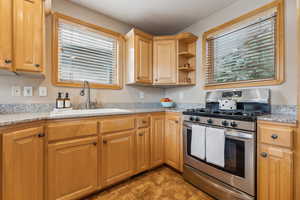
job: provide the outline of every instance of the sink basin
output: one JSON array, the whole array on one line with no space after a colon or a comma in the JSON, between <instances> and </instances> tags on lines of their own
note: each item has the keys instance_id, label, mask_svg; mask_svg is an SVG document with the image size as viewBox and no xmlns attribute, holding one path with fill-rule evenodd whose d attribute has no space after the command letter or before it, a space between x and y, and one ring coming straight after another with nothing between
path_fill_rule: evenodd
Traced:
<instances>
[{"instance_id":1,"label":"sink basin","mask_svg":"<svg viewBox=\"0 0 300 200\"><path fill-rule=\"evenodd\" d=\"M125 109L109 108L101 108L99 109L89 109L71 110L55 110L50 113L50 116L53 117L58 117L75 116L94 115L117 114L130 113L133 111Z\"/></svg>"}]
</instances>

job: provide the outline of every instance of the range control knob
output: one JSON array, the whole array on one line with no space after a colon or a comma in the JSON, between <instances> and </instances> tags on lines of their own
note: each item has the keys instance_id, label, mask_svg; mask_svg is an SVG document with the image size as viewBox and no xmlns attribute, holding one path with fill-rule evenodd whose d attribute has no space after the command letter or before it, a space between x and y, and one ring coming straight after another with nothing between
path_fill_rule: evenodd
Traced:
<instances>
[{"instance_id":1,"label":"range control knob","mask_svg":"<svg viewBox=\"0 0 300 200\"><path fill-rule=\"evenodd\" d=\"M194 121L195 119L192 115L189 119L190 121Z\"/></svg>"},{"instance_id":2,"label":"range control knob","mask_svg":"<svg viewBox=\"0 0 300 200\"><path fill-rule=\"evenodd\" d=\"M231 127L233 127L233 128L237 127L237 123L233 121L233 122L230 123Z\"/></svg>"},{"instance_id":3,"label":"range control knob","mask_svg":"<svg viewBox=\"0 0 300 200\"><path fill-rule=\"evenodd\" d=\"M208 124L212 124L213 122L213 120L212 119L208 119L207 122Z\"/></svg>"},{"instance_id":4,"label":"range control knob","mask_svg":"<svg viewBox=\"0 0 300 200\"><path fill-rule=\"evenodd\" d=\"M225 127L229 125L228 121L224 120L223 122L222 120L222 125L225 126Z\"/></svg>"},{"instance_id":5,"label":"range control knob","mask_svg":"<svg viewBox=\"0 0 300 200\"><path fill-rule=\"evenodd\" d=\"M199 122L200 120L199 116L198 118L197 116L195 119L196 122Z\"/></svg>"}]
</instances>

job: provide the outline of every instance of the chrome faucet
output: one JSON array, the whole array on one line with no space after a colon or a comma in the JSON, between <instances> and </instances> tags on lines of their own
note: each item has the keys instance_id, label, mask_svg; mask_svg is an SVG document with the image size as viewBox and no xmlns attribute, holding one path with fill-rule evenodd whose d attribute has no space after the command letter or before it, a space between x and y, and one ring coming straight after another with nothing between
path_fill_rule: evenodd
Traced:
<instances>
[{"instance_id":1,"label":"chrome faucet","mask_svg":"<svg viewBox=\"0 0 300 200\"><path fill-rule=\"evenodd\" d=\"M91 107L91 102L90 98L91 100L90 93L90 85L88 81L84 81L82 90L81 90L80 94L81 96L85 96L85 89L87 89L87 94L85 106L86 109L90 109Z\"/></svg>"}]
</instances>

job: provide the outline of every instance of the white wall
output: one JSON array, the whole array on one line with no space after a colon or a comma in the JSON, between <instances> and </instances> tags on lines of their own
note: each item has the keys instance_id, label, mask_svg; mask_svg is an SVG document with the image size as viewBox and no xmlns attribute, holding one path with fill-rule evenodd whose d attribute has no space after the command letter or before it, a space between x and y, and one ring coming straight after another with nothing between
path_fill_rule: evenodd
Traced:
<instances>
[{"instance_id":1,"label":"white wall","mask_svg":"<svg viewBox=\"0 0 300 200\"><path fill-rule=\"evenodd\" d=\"M79 96L80 88L70 88L54 87L51 82L51 22L49 18L47 19L46 34L46 80L12 76L0 76L0 104L13 103L54 103L56 98L57 92L61 91L64 92L70 92L73 103L81 103L84 99ZM97 99L98 102L107 103L122 103L145 102L158 102L160 98L164 95L164 90L157 88L130 86L123 86L125 87L121 90L96 89L92 90L92 100ZM126 24L93 11L82 7L65 0L53 0L53 9L64 14L81 19L88 22L99 25L123 34L127 33L132 28ZM11 86L17 85L22 87L27 86L34 86L34 97L11 97ZM38 97L38 86L47 86L48 90L48 97ZM139 94L142 90L145 94L145 98L140 100Z\"/></svg>"},{"instance_id":2,"label":"white wall","mask_svg":"<svg viewBox=\"0 0 300 200\"><path fill-rule=\"evenodd\" d=\"M176 102L189 103L205 103L205 91L203 90L204 82L202 74L203 72L201 64L202 60L201 53L202 42L201 44L202 33L212 28L242 15L252 10L262 6L272 1L273 0L240 0L235 3L196 23L195 23L183 31L191 32L200 37L197 43L197 85L194 87L178 88L174 88L166 90L166 96L175 99ZM270 87L272 92L272 104L278 104L297 105L297 57L296 15L296 0L286 0L286 5L285 12L286 16L285 21L285 39L286 59L285 63L286 75L286 82L282 85ZM180 99L180 95L185 98Z\"/></svg>"}]
</instances>

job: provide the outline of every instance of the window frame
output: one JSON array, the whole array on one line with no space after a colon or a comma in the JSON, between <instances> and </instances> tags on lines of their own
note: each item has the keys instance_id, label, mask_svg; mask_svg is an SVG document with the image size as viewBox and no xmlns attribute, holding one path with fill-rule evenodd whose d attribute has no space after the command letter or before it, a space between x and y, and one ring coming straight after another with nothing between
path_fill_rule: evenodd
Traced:
<instances>
[{"instance_id":1,"label":"window frame","mask_svg":"<svg viewBox=\"0 0 300 200\"><path fill-rule=\"evenodd\" d=\"M77 87L81 88L84 83L77 82L73 82L63 81L59 80L59 76L58 72L59 66L59 44L58 46L59 30L58 28L59 24L59 20L63 20L69 22L73 24L77 24L97 31L103 33L103 34L116 39L118 42L118 51L117 70L116 68L117 73L116 78L117 76L116 84L110 84L90 83L90 88L105 89L109 89L118 90L123 88L123 73L125 54L125 39L124 35L102 27L68 16L60 13L54 12L52 15L52 82L55 86L64 87Z\"/></svg>"},{"instance_id":2,"label":"window frame","mask_svg":"<svg viewBox=\"0 0 300 200\"><path fill-rule=\"evenodd\" d=\"M233 82L220 83L204 84L204 90L218 89L235 88L246 87L269 86L274 85L278 85L282 84L285 80L285 71L284 66L285 60L284 25L284 0L277 0L243 15L228 22L211 29L207 31L203 34L202 41L202 57L203 77L206 82L206 73L208 70L212 70L213 65L207 65L207 42L210 37L224 31L229 28L233 27L238 24L249 19L250 18L272 9L277 8L277 13L276 30L277 28L276 37L276 56L275 61L276 67L275 69L276 73L274 79L269 79L249 80Z\"/></svg>"}]
</instances>

